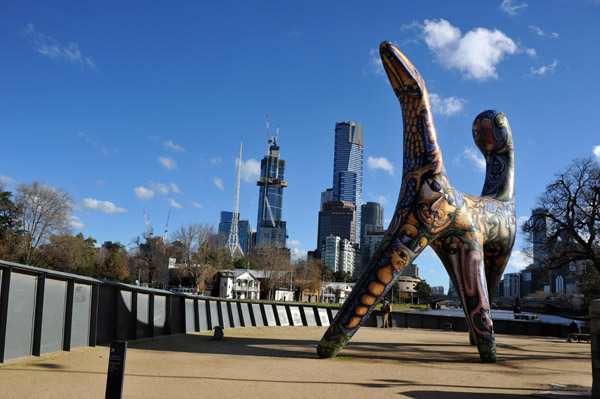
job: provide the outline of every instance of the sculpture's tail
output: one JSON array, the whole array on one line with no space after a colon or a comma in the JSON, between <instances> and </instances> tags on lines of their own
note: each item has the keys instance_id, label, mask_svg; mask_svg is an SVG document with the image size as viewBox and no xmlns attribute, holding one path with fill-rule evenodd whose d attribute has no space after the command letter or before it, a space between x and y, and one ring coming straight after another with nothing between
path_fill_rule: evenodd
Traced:
<instances>
[{"instance_id":1,"label":"sculpture's tail","mask_svg":"<svg viewBox=\"0 0 600 399\"><path fill-rule=\"evenodd\" d=\"M481 196L485 196L504 201L512 201L514 198L514 164L513 141L510 127L506 116L501 112L494 110L488 110L481 113L475 118L472 129L475 142L479 149L486 159L486 177Z\"/></svg>"}]
</instances>

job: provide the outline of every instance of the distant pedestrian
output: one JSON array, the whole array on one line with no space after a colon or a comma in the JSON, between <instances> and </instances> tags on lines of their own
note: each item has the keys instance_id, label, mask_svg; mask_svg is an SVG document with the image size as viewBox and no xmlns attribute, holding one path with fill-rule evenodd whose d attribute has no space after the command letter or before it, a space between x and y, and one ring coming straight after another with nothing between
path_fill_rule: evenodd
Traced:
<instances>
[{"instance_id":1,"label":"distant pedestrian","mask_svg":"<svg viewBox=\"0 0 600 399\"><path fill-rule=\"evenodd\" d=\"M382 328L389 328L389 315L392 309L390 303L386 300L385 299L383 303L381 309L383 313L383 319Z\"/></svg>"},{"instance_id":2,"label":"distant pedestrian","mask_svg":"<svg viewBox=\"0 0 600 399\"><path fill-rule=\"evenodd\" d=\"M571 334L580 334L580 328L578 324L574 319L569 326L569 341L570 343L571 339L576 337L579 343L580 341L581 343L581 336L579 335L575 335L575 337Z\"/></svg>"}]
</instances>

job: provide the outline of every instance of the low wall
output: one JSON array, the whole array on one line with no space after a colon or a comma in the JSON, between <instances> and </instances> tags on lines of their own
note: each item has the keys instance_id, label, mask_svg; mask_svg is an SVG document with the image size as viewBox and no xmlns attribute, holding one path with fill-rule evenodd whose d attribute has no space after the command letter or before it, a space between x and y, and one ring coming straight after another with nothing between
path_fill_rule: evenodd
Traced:
<instances>
[{"instance_id":1,"label":"low wall","mask_svg":"<svg viewBox=\"0 0 600 399\"><path fill-rule=\"evenodd\" d=\"M300 303L258 302L197 296L118 283L0 261L0 363L10 359L85 346L107 344L114 340L132 340L192 332L210 331L216 326L227 328L258 326L329 326L338 309ZM468 331L464 318L428 315L417 312L392 312L390 321L392 327L446 329L450 323L454 331ZM499 320L494 322L496 333L566 337L568 326L526 321L511 321ZM374 327L381 325L381 314L376 310L364 325Z\"/></svg>"}]
</instances>

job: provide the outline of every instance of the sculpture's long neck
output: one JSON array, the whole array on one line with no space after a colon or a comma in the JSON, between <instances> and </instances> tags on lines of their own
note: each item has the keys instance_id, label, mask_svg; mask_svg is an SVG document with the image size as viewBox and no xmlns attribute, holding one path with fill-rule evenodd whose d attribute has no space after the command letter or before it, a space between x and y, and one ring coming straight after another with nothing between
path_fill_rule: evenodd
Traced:
<instances>
[{"instance_id":1,"label":"sculpture's long neck","mask_svg":"<svg viewBox=\"0 0 600 399\"><path fill-rule=\"evenodd\" d=\"M433 174L442 173L444 168L442 155L438 143L434 124L431 112L427 90L424 85L421 88L417 93L405 92L398 96L401 104L403 119L403 140L404 144L403 165L403 176L415 171L424 169L432 172Z\"/></svg>"}]
</instances>

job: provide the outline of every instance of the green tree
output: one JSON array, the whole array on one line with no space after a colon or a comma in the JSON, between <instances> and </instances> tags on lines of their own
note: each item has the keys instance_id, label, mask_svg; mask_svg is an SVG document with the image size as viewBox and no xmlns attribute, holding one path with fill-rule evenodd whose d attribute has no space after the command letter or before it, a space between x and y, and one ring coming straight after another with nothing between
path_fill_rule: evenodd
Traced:
<instances>
[{"instance_id":1,"label":"green tree","mask_svg":"<svg viewBox=\"0 0 600 399\"><path fill-rule=\"evenodd\" d=\"M17 261L18 259L19 240L22 234L20 219L21 213L18 207L11 199L12 193L4 190L4 186L0 186L0 259L11 261Z\"/></svg>"},{"instance_id":2,"label":"green tree","mask_svg":"<svg viewBox=\"0 0 600 399\"><path fill-rule=\"evenodd\" d=\"M333 277L334 281L339 282L355 282L356 278L351 274L347 272L342 270L339 270L333 273Z\"/></svg>"},{"instance_id":3,"label":"green tree","mask_svg":"<svg viewBox=\"0 0 600 399\"><path fill-rule=\"evenodd\" d=\"M431 288L427 282L421 280L417 283L415 287L415 291L417 292L417 303L419 304L424 302L428 304L431 298Z\"/></svg>"},{"instance_id":4,"label":"green tree","mask_svg":"<svg viewBox=\"0 0 600 399\"><path fill-rule=\"evenodd\" d=\"M104 279L121 282L131 282L132 280L129 271L129 258L127 250L121 243L108 241L102 245L97 254L94 265L94 277Z\"/></svg>"},{"instance_id":5,"label":"green tree","mask_svg":"<svg viewBox=\"0 0 600 399\"><path fill-rule=\"evenodd\" d=\"M61 271L83 275L92 276L93 272L92 268L96 254L95 245L97 241L89 236L86 240L81 232L75 236L63 233L59 234L51 235L47 244L41 245L35 257L35 262L38 266Z\"/></svg>"}]
</instances>

